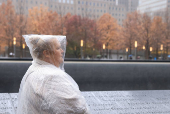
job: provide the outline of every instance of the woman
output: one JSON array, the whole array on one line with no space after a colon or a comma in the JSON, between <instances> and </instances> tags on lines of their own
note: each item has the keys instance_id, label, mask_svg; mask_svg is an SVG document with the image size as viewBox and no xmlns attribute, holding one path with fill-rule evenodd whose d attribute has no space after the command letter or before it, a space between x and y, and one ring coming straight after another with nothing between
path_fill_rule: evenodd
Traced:
<instances>
[{"instance_id":1,"label":"woman","mask_svg":"<svg viewBox=\"0 0 170 114\"><path fill-rule=\"evenodd\" d=\"M87 105L83 96L82 96L78 86L74 80L66 73L62 70L60 69L63 69L64 53L65 52L61 48L60 42L64 48L65 47L66 41L66 40L65 36L61 36L39 35L25 35L24 37L28 47L29 47L31 55L33 58L33 62L32 64L27 71L22 80L20 87L18 99L18 103L17 114L89 114L89 111Z\"/></svg>"}]
</instances>

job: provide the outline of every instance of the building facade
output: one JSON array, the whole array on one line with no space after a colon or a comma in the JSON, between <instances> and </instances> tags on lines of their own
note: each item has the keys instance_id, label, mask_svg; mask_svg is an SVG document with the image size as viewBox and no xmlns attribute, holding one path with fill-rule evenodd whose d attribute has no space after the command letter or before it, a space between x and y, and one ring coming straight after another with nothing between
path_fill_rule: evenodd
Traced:
<instances>
[{"instance_id":1,"label":"building facade","mask_svg":"<svg viewBox=\"0 0 170 114\"><path fill-rule=\"evenodd\" d=\"M126 8L127 13L128 12L132 12L136 11L139 4L139 0L119 0L118 3L118 5L124 5Z\"/></svg>"},{"instance_id":2,"label":"building facade","mask_svg":"<svg viewBox=\"0 0 170 114\"><path fill-rule=\"evenodd\" d=\"M127 18L126 17L127 13L137 10L138 2L138 0L12 0L12 2L14 6L17 13L22 13L27 15L29 11L27 11L33 7L42 5L46 7L48 7L49 10L55 11L60 14L63 15L70 13L73 15L79 15L83 17L87 17L93 19L99 19L104 13L108 13L114 17L117 21L119 25L121 25L123 24L123 20ZM8 1L6 0L0 0L0 3Z\"/></svg>"},{"instance_id":3,"label":"building facade","mask_svg":"<svg viewBox=\"0 0 170 114\"><path fill-rule=\"evenodd\" d=\"M137 9L139 11L142 13L151 13L151 15L154 13L158 12L165 11L168 6L170 6L169 3L170 5L170 0L139 0L139 5Z\"/></svg>"}]
</instances>

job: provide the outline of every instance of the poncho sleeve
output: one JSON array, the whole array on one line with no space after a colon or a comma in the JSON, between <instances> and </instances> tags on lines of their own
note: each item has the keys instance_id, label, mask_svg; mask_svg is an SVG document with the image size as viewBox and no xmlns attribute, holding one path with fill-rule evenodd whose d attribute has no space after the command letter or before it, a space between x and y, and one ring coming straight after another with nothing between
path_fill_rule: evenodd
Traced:
<instances>
[{"instance_id":1,"label":"poncho sleeve","mask_svg":"<svg viewBox=\"0 0 170 114\"><path fill-rule=\"evenodd\" d=\"M46 82L43 88L43 94L42 99L43 97L43 102L41 108L44 111L49 113L50 114L90 114L89 110L84 98L81 94L81 93L78 88L71 83L63 76L50 76Z\"/></svg>"}]
</instances>

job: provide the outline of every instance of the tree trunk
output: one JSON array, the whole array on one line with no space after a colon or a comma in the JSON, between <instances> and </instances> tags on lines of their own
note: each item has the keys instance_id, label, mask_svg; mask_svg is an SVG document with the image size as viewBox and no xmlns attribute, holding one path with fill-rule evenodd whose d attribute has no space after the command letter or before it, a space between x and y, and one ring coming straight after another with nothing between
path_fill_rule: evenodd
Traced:
<instances>
[{"instance_id":1,"label":"tree trunk","mask_svg":"<svg viewBox=\"0 0 170 114\"><path fill-rule=\"evenodd\" d=\"M146 47L145 56L146 59L149 59L150 51L149 46L149 42L147 38L147 42L145 46Z\"/></svg>"},{"instance_id":2,"label":"tree trunk","mask_svg":"<svg viewBox=\"0 0 170 114\"><path fill-rule=\"evenodd\" d=\"M165 53L166 56L165 58L167 61L168 57L168 42L166 45L166 55Z\"/></svg>"},{"instance_id":3,"label":"tree trunk","mask_svg":"<svg viewBox=\"0 0 170 114\"><path fill-rule=\"evenodd\" d=\"M83 39L85 39L84 43L85 43L84 55L86 58L87 54L86 56L87 53L86 51L87 45L87 35L86 31L87 31L85 27L85 38Z\"/></svg>"},{"instance_id":4,"label":"tree trunk","mask_svg":"<svg viewBox=\"0 0 170 114\"><path fill-rule=\"evenodd\" d=\"M156 59L158 59L158 46L156 49Z\"/></svg>"}]
</instances>

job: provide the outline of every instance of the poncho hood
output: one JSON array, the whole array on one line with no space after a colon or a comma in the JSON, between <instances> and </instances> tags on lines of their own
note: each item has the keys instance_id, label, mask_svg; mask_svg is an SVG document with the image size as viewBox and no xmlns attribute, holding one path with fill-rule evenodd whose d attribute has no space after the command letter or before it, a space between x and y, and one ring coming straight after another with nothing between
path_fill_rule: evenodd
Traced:
<instances>
[{"instance_id":1,"label":"poncho hood","mask_svg":"<svg viewBox=\"0 0 170 114\"><path fill-rule=\"evenodd\" d=\"M38 39L34 41L34 44L33 43L32 44L30 38L36 37L41 39L45 43L52 39L57 39L59 42L61 46L61 49L64 51L62 56L63 60L63 63L61 64L60 65L60 69L63 70L64 70L64 61L66 51L66 47L67 41L66 40L66 36L58 35L40 35L35 34L31 34L27 35L23 35L24 38L26 43L29 48L31 56L32 56L33 60L34 61L38 59L38 57L33 54L33 52L36 48L36 46L34 45L35 44L40 40Z\"/></svg>"}]
</instances>

